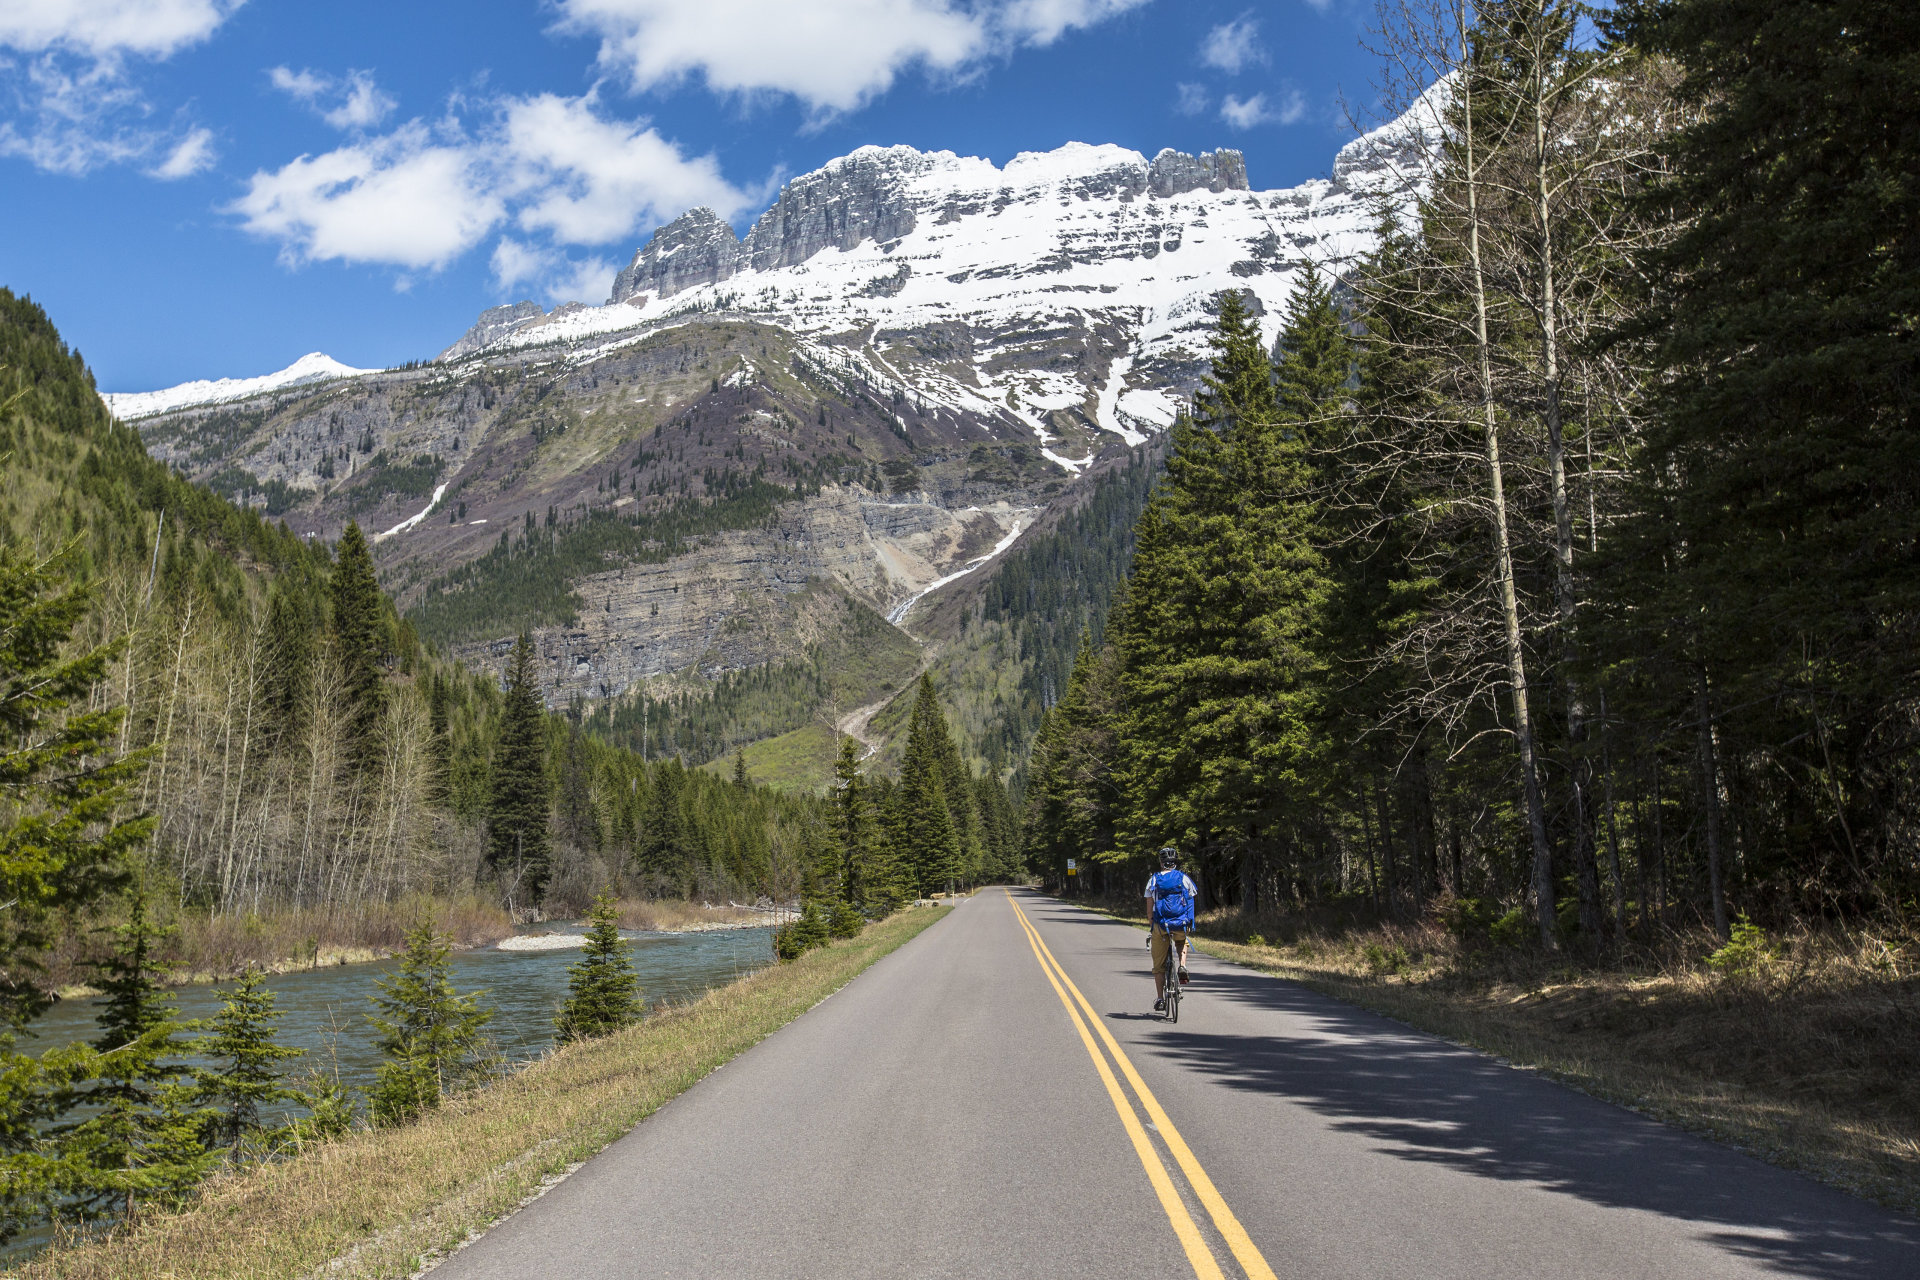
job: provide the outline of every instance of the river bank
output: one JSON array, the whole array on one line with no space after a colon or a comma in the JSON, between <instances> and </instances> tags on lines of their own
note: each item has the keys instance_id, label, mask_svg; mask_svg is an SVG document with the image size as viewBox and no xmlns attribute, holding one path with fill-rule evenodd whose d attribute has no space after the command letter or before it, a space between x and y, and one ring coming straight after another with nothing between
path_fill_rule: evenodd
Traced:
<instances>
[{"instance_id":1,"label":"river bank","mask_svg":"<svg viewBox=\"0 0 1920 1280\"><path fill-rule=\"evenodd\" d=\"M612 1036L563 1047L401 1129L362 1130L295 1158L220 1177L183 1213L153 1215L105 1240L59 1248L6 1274L34 1280L269 1280L323 1273L335 1280L407 1276L598 1151L716 1068L801 1014L945 915L946 908L917 908L872 925L858 937L812 951L793 963L763 970Z\"/></svg>"},{"instance_id":2,"label":"river bank","mask_svg":"<svg viewBox=\"0 0 1920 1280\"><path fill-rule=\"evenodd\" d=\"M162 926L171 931L157 944L158 957L168 970L166 985L182 986L230 981L250 966L277 975L381 960L399 953L407 931L423 920L430 922L460 950L494 946L526 933L494 899L478 893L458 895L412 895L395 900L325 908L270 907L254 913L224 914L165 904L156 905ZM620 921L623 929L663 933L706 932L762 927L782 922L792 913L728 904L634 898L619 901ZM93 962L106 953L121 918L109 913L71 921L60 932L61 942L49 956L45 982L64 999L83 999L95 994Z\"/></svg>"},{"instance_id":3,"label":"river bank","mask_svg":"<svg viewBox=\"0 0 1920 1280\"><path fill-rule=\"evenodd\" d=\"M1209 954L1271 973L1558 1079L1574 1088L1734 1146L1749 1154L1908 1213L1920 1213L1920 942L1901 934L1837 930L1755 939L1737 967L1705 963L1720 943L1707 932L1670 935L1659 944L1593 965L1524 948L1466 945L1434 921L1344 926L1284 917L1247 918L1223 914L1200 920L1195 945ZM1144 927L1144 918L1125 907L1106 912Z\"/></svg>"}]
</instances>

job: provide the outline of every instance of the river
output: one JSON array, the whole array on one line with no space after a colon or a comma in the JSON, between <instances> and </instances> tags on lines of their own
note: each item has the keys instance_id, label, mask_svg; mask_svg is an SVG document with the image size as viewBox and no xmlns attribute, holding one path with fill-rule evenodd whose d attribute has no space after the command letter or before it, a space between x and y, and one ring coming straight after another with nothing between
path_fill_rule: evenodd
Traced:
<instances>
[{"instance_id":1,"label":"river","mask_svg":"<svg viewBox=\"0 0 1920 1280\"><path fill-rule=\"evenodd\" d=\"M311 1064L327 1066L336 1061L342 1083L362 1090L371 1083L378 1056L373 1043L376 1032L367 1020L376 981L397 969L397 957L369 963L329 966L269 976L267 983L276 995L281 1043L307 1051L306 1060L292 1060L288 1074L298 1076ZM554 1043L553 1014L567 992L567 968L582 956L579 947L539 951L509 951L488 947L454 952L450 957L451 981L462 994L484 988L483 1004L494 1011L487 1030L497 1051L508 1065L536 1057ZM648 1008L692 1000L714 987L773 963L768 928L688 933L629 933L630 949ZM64 1000L35 1022L20 1047L28 1053L96 1036L97 999ZM212 1018L221 1006L217 987L197 984L173 989L180 1018ZM580 933L582 924L552 923L537 926L537 932Z\"/></svg>"}]
</instances>

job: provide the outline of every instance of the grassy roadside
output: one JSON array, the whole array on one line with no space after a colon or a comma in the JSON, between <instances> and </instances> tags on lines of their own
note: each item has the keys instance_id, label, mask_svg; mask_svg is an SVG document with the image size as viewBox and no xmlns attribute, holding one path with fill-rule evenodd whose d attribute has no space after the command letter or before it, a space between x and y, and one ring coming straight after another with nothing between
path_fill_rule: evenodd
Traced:
<instances>
[{"instance_id":1,"label":"grassy roadside","mask_svg":"<svg viewBox=\"0 0 1920 1280\"><path fill-rule=\"evenodd\" d=\"M708 1073L795 1018L945 915L945 908L907 910L853 938L729 985L620 1034L560 1049L485 1088L450 1100L442 1110L405 1129L360 1132L287 1161L215 1181L196 1204L180 1214L154 1216L109 1240L57 1250L7 1275L36 1280L288 1280L321 1271L331 1280L410 1276L420 1264L501 1216L577 1162L587 1159Z\"/></svg>"},{"instance_id":2,"label":"grassy roadside","mask_svg":"<svg viewBox=\"0 0 1920 1280\"><path fill-rule=\"evenodd\" d=\"M1613 968L1584 969L1526 954L1467 950L1435 925L1409 925L1315 931L1293 922L1223 920L1202 920L1195 944L1210 955L1270 973L1544 1074L1583 1091L1905 1212L1920 1214L1920 976L1911 957L1881 941L1810 935L1777 941L1760 971L1736 976L1714 972L1698 960L1711 945L1705 939ZM1144 927L1143 917L1106 913Z\"/></svg>"}]
</instances>

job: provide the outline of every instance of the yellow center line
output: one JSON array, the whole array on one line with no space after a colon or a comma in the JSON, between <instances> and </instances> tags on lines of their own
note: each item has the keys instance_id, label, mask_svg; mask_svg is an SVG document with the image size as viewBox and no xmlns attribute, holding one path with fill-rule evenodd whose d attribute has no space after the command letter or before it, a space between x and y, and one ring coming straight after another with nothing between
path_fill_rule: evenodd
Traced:
<instances>
[{"instance_id":1,"label":"yellow center line","mask_svg":"<svg viewBox=\"0 0 1920 1280\"><path fill-rule=\"evenodd\" d=\"M1030 942L1044 954L1043 964L1050 965L1080 1005L1137 1096L1223 1238L1251 1280L1276 1280L1273 1272L1149 1088L1088 1001L1066 973L1017 903L1012 905L1030 933Z\"/></svg>"},{"instance_id":2,"label":"yellow center line","mask_svg":"<svg viewBox=\"0 0 1920 1280\"><path fill-rule=\"evenodd\" d=\"M1177 1191L1169 1175L1082 1018L1047 963L1038 934L1015 905L1015 912L1046 977L1069 1015L1106 1088L1111 1101L1127 1131L1137 1155L1199 1280L1225 1280L1223 1273Z\"/></svg>"}]
</instances>

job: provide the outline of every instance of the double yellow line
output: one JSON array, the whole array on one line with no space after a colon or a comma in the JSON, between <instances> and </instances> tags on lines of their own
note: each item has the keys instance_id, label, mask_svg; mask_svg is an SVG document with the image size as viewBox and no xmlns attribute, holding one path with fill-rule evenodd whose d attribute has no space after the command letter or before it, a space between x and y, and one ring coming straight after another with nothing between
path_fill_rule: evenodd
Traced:
<instances>
[{"instance_id":1,"label":"double yellow line","mask_svg":"<svg viewBox=\"0 0 1920 1280\"><path fill-rule=\"evenodd\" d=\"M1088 1052L1168 1218L1199 1280L1225 1280L1224 1274L1107 1061L1096 1042L1095 1032L1106 1048L1218 1231L1250 1280L1275 1280L1274 1274L1163 1109L1095 1011L1059 963L1020 906L1009 895L1008 900L1044 972L1066 1010Z\"/></svg>"}]
</instances>

